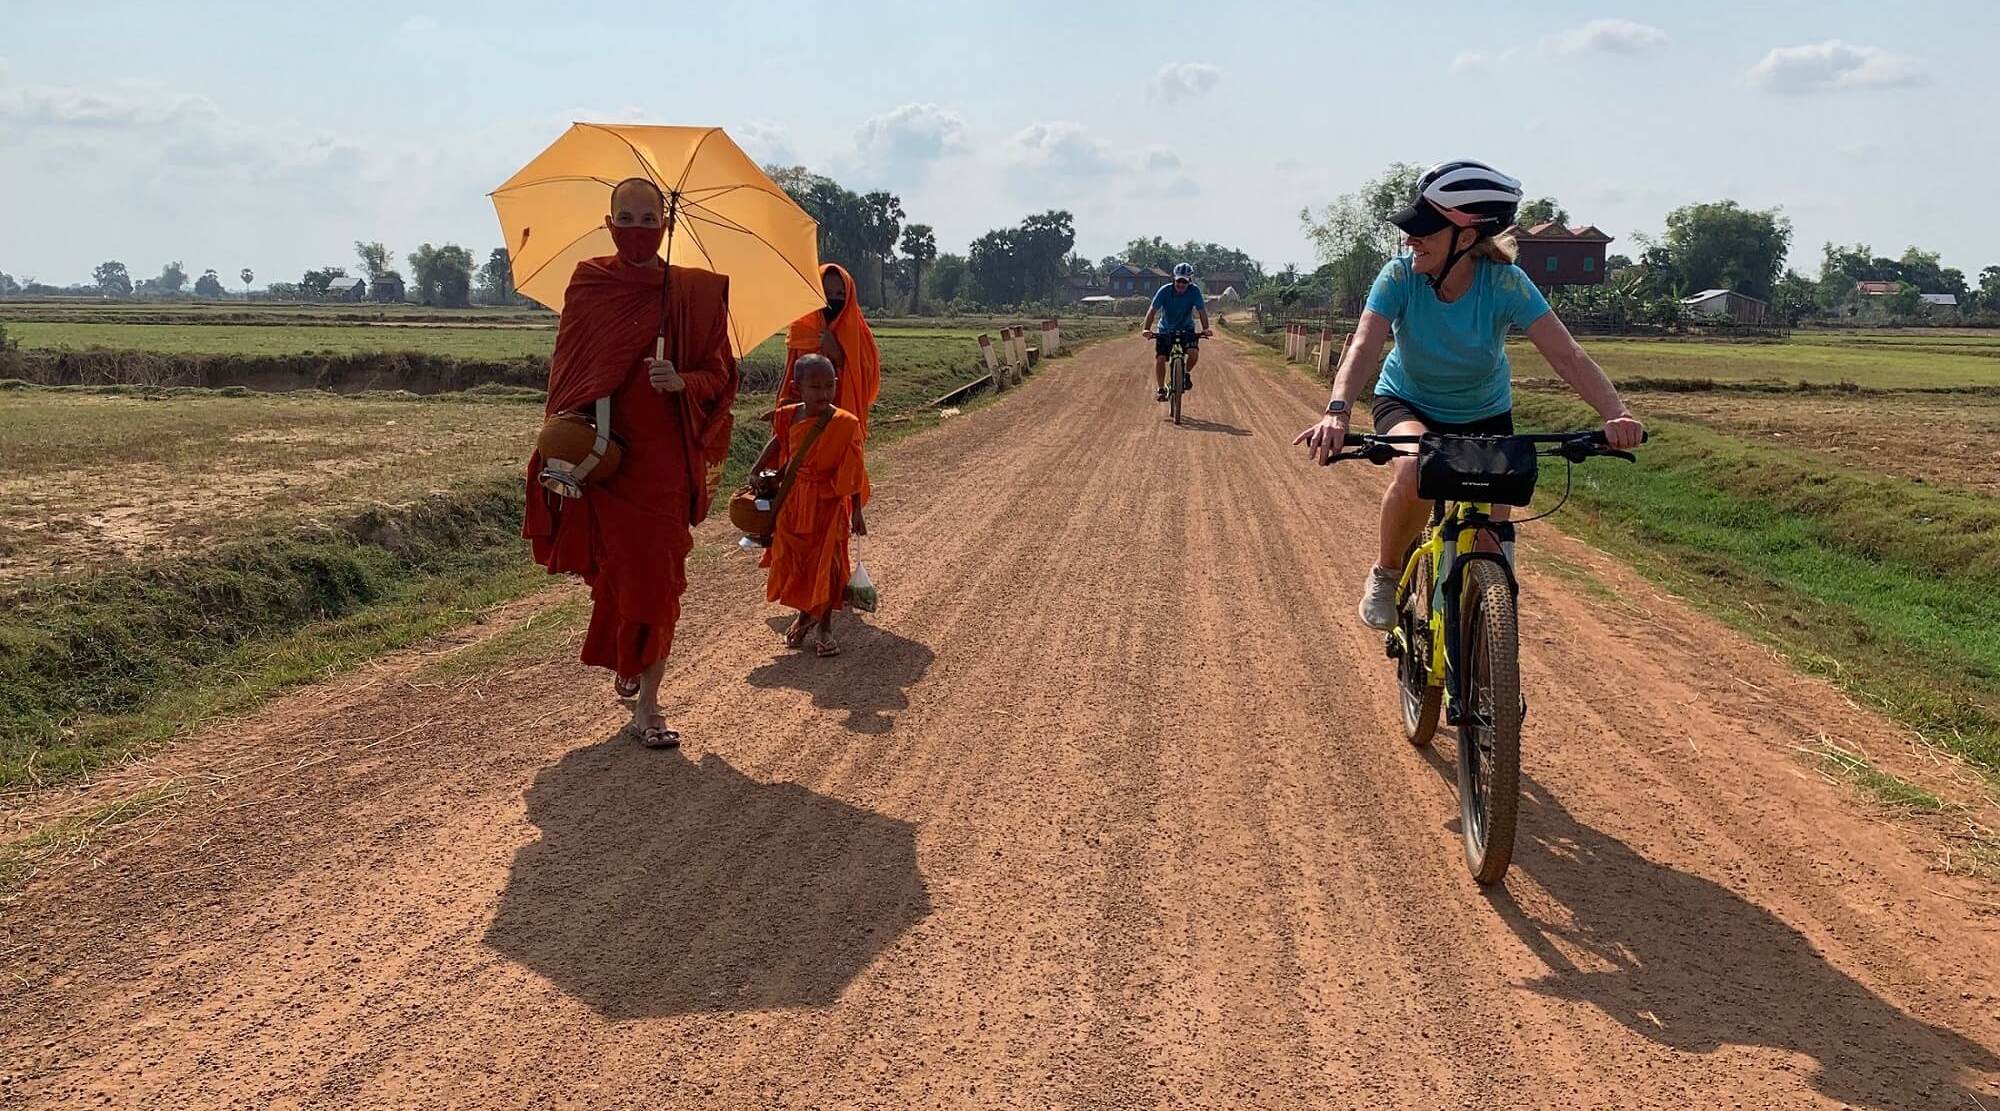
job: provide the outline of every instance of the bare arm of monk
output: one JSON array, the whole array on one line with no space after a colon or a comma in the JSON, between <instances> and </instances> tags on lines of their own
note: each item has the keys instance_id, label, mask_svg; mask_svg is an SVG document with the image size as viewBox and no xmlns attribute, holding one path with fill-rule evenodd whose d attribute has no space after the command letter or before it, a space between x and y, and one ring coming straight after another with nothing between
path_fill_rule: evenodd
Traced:
<instances>
[{"instance_id":1,"label":"bare arm of monk","mask_svg":"<svg viewBox=\"0 0 2000 1111\"><path fill-rule=\"evenodd\" d=\"M833 362L837 370L844 369L846 361L846 353L835 333L830 329L823 329L820 340L821 352Z\"/></svg>"}]
</instances>

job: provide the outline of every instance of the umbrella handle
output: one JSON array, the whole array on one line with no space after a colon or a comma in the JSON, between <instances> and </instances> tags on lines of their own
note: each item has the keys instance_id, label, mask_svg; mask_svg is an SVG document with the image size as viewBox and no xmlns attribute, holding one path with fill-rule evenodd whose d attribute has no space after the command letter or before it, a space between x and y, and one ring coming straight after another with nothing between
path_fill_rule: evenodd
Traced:
<instances>
[{"instance_id":1,"label":"umbrella handle","mask_svg":"<svg viewBox=\"0 0 2000 1111\"><path fill-rule=\"evenodd\" d=\"M666 217L666 234L664 242L664 253L661 258L662 266L661 319L659 331L656 337L655 360L665 360L664 347L668 324L671 246L672 236L676 220L679 195L677 190L669 195Z\"/></svg>"}]
</instances>

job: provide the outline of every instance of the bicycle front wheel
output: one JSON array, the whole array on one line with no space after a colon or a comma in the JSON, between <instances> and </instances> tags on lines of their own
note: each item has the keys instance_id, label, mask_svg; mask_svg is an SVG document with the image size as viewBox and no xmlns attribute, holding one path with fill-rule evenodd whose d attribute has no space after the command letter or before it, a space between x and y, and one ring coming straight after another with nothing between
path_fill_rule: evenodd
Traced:
<instances>
[{"instance_id":1,"label":"bicycle front wheel","mask_svg":"<svg viewBox=\"0 0 2000 1111\"><path fill-rule=\"evenodd\" d=\"M1462 825L1466 860L1476 880L1484 885L1500 882L1512 861L1519 797L1521 704L1518 662L1518 620L1514 595L1503 570L1492 561L1480 560L1466 566L1460 638L1466 693L1463 722L1459 725L1458 762Z\"/></svg>"},{"instance_id":2,"label":"bicycle front wheel","mask_svg":"<svg viewBox=\"0 0 2000 1111\"><path fill-rule=\"evenodd\" d=\"M1185 387L1186 373L1185 360L1179 356L1169 363L1169 397L1171 416L1174 423L1178 425L1182 423L1182 398Z\"/></svg>"}]
</instances>

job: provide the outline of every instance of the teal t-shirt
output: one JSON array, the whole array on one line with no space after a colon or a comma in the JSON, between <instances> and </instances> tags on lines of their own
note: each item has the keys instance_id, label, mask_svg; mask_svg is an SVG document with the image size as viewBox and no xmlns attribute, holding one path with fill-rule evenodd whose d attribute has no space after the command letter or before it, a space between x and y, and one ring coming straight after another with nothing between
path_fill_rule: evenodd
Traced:
<instances>
[{"instance_id":1,"label":"teal t-shirt","mask_svg":"<svg viewBox=\"0 0 2000 1111\"><path fill-rule=\"evenodd\" d=\"M1503 344L1509 325L1525 329L1551 310L1543 296L1520 267L1479 258L1474 282L1456 302L1442 302L1426 277L1415 272L1408 254L1391 259L1376 278L1365 307L1391 320L1395 343L1382 368L1375 392L1396 396L1441 421L1467 424L1511 410L1511 369Z\"/></svg>"}]
</instances>

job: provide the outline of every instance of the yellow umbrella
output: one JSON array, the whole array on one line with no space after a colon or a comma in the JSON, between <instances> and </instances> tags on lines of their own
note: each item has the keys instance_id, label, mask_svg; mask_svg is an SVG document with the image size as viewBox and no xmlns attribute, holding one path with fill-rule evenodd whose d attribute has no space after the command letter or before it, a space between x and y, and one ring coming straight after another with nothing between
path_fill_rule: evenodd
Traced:
<instances>
[{"instance_id":1,"label":"yellow umbrella","mask_svg":"<svg viewBox=\"0 0 2000 1111\"><path fill-rule=\"evenodd\" d=\"M816 223L718 128L577 124L491 194L502 227L517 291L558 312L573 271L580 260L617 253L604 222L612 186L634 176L652 179L669 198L669 232L661 252L671 264L704 268L730 277L730 333L737 354L744 354L793 320L826 303L819 273Z\"/></svg>"}]
</instances>

